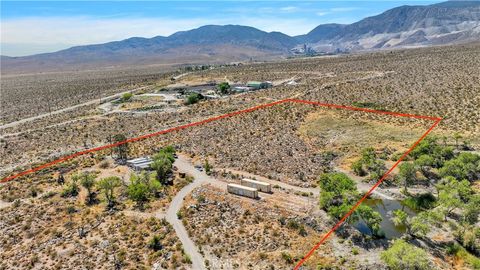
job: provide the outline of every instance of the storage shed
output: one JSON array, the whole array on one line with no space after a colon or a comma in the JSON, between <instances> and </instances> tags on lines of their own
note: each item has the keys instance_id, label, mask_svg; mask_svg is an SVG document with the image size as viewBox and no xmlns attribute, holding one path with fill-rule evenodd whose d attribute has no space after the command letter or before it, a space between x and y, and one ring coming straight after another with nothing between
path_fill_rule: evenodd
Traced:
<instances>
[{"instance_id":1,"label":"storage shed","mask_svg":"<svg viewBox=\"0 0 480 270\"><path fill-rule=\"evenodd\" d=\"M272 192L271 185L270 183L263 182L245 178L241 180L241 185L257 189L259 191L266 193L270 193Z\"/></svg>"},{"instance_id":2,"label":"storage shed","mask_svg":"<svg viewBox=\"0 0 480 270\"><path fill-rule=\"evenodd\" d=\"M248 81L250 82L247 82L247 87L250 87L254 89L266 89L272 86L272 83L267 81L267 82L252 81Z\"/></svg>"},{"instance_id":3,"label":"storage shed","mask_svg":"<svg viewBox=\"0 0 480 270\"><path fill-rule=\"evenodd\" d=\"M240 185L234 184L228 184L227 187L227 191L230 193L234 194L251 198L255 199L258 198L258 193L257 189Z\"/></svg>"},{"instance_id":4,"label":"storage shed","mask_svg":"<svg viewBox=\"0 0 480 270\"><path fill-rule=\"evenodd\" d=\"M129 160L127 160L126 164L133 169L137 171L145 170L150 168L150 164L154 163L153 162L153 160L149 157L140 157L142 158L137 158Z\"/></svg>"}]
</instances>

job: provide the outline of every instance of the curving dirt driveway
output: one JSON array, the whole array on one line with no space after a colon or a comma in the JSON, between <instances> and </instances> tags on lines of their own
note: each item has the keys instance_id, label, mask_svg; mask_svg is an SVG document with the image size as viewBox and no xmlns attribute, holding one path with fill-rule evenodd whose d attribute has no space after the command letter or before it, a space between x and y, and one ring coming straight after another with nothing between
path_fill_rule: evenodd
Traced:
<instances>
[{"instance_id":1,"label":"curving dirt driveway","mask_svg":"<svg viewBox=\"0 0 480 270\"><path fill-rule=\"evenodd\" d=\"M185 251L190 257L192 262L192 268L196 270L199 269L206 269L202 255L199 252L194 242L190 238L181 220L177 216L177 212L181 209L185 197L198 187L205 184L211 184L214 186L225 189L227 184L216 180L205 173L198 170L193 166L189 159L180 154L173 164L178 168L178 170L186 173L194 177L194 181L185 187L177 193L170 204L165 216L166 219L173 227L182 244ZM162 213L158 213L155 217L162 217Z\"/></svg>"}]
</instances>

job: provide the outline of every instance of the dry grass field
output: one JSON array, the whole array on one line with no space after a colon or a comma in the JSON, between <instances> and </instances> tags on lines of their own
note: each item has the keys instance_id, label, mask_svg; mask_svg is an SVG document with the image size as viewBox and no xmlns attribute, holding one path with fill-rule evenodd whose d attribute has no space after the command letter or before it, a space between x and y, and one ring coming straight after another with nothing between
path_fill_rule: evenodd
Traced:
<instances>
[{"instance_id":1,"label":"dry grass field","mask_svg":"<svg viewBox=\"0 0 480 270\"><path fill-rule=\"evenodd\" d=\"M31 74L9 75L2 75L1 86L2 91L0 123L4 124L25 118L62 109L89 101L101 99L113 94L138 88L146 83L164 79L170 79L172 72L172 68L160 67L153 66L148 68L136 68L126 69L122 68L99 70L91 70L72 72L58 72Z\"/></svg>"},{"instance_id":2,"label":"dry grass field","mask_svg":"<svg viewBox=\"0 0 480 270\"><path fill-rule=\"evenodd\" d=\"M139 114L113 113L105 115L95 108L86 109L18 125L8 129L2 129L4 136L1 140L3 156L2 167L11 169L17 165L24 165L75 150L105 144L109 136L120 133L132 137L210 116L243 108L277 99L292 97L347 105L358 104L387 110L444 117L439 129L451 134L459 131L474 144L478 144L480 115L477 109L479 103L479 76L477 71L480 64L478 44L399 51L361 55L293 60L263 64L252 64L194 72L178 80L185 83L200 78L204 81L217 80L241 81L266 79L274 81L294 78L298 85L281 85L271 89L191 106L175 112ZM44 109L27 109L34 98L21 98L29 95L28 88L19 87L14 92L2 87L6 108L13 105L16 109L2 111L20 116L25 112L29 114L44 111ZM60 98L70 103L75 100L69 93L62 90L53 90L70 98ZM165 79L153 79L147 84L166 84ZM16 96L18 100L9 101L9 95ZM86 82L82 87L90 87ZM78 93L84 93L77 88Z\"/></svg>"}]
</instances>

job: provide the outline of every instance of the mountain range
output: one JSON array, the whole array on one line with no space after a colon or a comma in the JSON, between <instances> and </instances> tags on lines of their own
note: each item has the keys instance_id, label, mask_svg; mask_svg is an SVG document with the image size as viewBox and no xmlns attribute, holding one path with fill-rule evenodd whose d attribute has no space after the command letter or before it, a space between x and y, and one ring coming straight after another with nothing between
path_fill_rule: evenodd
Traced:
<instances>
[{"instance_id":1,"label":"mountain range","mask_svg":"<svg viewBox=\"0 0 480 270\"><path fill-rule=\"evenodd\" d=\"M352 24L326 24L320 25L305 35L289 36L280 32L265 32L249 26L231 25L206 25L193 30L177 32L167 37L161 36L150 38L133 37L125 40L93 45L78 46L56 52L19 57L1 56L2 73L62 70L114 66L126 64L166 64L217 63L255 59L270 59L289 56L295 54L345 52L438 45L476 41L480 40L480 1L450 1L426 6L402 6L388 10L376 16L369 17Z\"/></svg>"}]
</instances>

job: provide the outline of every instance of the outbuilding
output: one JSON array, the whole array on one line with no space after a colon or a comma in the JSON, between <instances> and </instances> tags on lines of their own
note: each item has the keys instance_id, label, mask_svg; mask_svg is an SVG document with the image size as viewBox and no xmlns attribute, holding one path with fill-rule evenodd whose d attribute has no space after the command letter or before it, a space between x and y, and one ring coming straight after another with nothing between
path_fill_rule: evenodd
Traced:
<instances>
[{"instance_id":1,"label":"outbuilding","mask_svg":"<svg viewBox=\"0 0 480 270\"><path fill-rule=\"evenodd\" d=\"M236 184L228 184L227 187L227 191L230 193L234 194L251 198L255 199L258 198L258 193L257 189L240 185Z\"/></svg>"},{"instance_id":2,"label":"outbuilding","mask_svg":"<svg viewBox=\"0 0 480 270\"><path fill-rule=\"evenodd\" d=\"M244 177L241 181L241 185L257 189L259 191L266 193L271 193L272 191L271 184L269 183L263 182L245 178Z\"/></svg>"},{"instance_id":3,"label":"outbuilding","mask_svg":"<svg viewBox=\"0 0 480 270\"><path fill-rule=\"evenodd\" d=\"M260 89L266 89L272 87L272 83L267 81L263 82L255 81L251 81L247 82L247 87L250 87L257 90Z\"/></svg>"},{"instance_id":4,"label":"outbuilding","mask_svg":"<svg viewBox=\"0 0 480 270\"><path fill-rule=\"evenodd\" d=\"M129 160L127 160L126 165L137 171L145 170L150 168L150 166L153 162L153 160L149 157L140 157L142 158L137 158Z\"/></svg>"}]
</instances>

